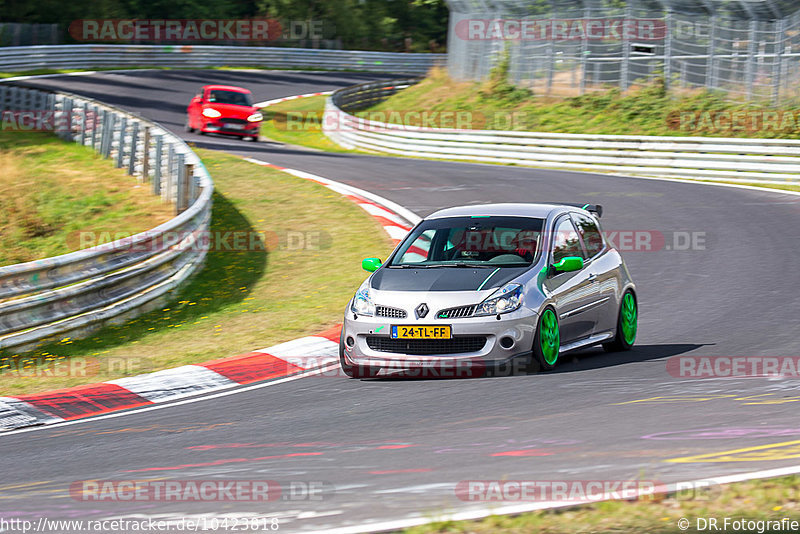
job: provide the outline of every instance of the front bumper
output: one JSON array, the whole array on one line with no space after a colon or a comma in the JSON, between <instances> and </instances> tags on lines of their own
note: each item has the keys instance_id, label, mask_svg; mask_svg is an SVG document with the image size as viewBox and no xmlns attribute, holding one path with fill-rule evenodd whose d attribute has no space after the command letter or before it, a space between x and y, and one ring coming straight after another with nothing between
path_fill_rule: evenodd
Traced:
<instances>
[{"instance_id":1,"label":"front bumper","mask_svg":"<svg viewBox=\"0 0 800 534\"><path fill-rule=\"evenodd\" d=\"M241 124L242 128L236 128L232 127L227 123L218 119L208 120L202 124L201 131L208 133L216 133L228 135L235 135L248 137L257 136L260 131L261 122L250 122Z\"/></svg>"},{"instance_id":2,"label":"front bumper","mask_svg":"<svg viewBox=\"0 0 800 534\"><path fill-rule=\"evenodd\" d=\"M412 318L400 319L360 316L355 318L348 305L342 331L345 364L356 366L378 368L412 368L418 366L442 365L446 362L455 366L473 364L488 366L502 365L520 356L529 354L532 348L538 316L534 311L524 307L510 313L501 315L498 321L497 316L441 319L431 318L417 320ZM407 347L415 346L413 351L403 352L401 340L385 341L392 339L390 334L392 325L431 325L435 326L450 325L452 330L452 339L460 341L449 346L455 350L471 344L475 338L485 337L485 342L481 348L464 352L425 354L425 343L410 343ZM434 343L435 351L442 348ZM372 348L368 338L373 338ZM374 342L379 337L383 342Z\"/></svg>"}]
</instances>

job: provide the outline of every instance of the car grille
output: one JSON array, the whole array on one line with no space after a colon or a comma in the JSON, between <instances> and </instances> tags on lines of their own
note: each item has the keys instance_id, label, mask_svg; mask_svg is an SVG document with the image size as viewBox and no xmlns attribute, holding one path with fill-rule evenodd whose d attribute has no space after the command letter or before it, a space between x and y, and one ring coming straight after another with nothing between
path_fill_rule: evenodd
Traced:
<instances>
[{"instance_id":1,"label":"car grille","mask_svg":"<svg viewBox=\"0 0 800 534\"><path fill-rule=\"evenodd\" d=\"M471 317L474 315L477 305L472 305L468 306L464 306L440 310L436 315L437 318L446 319L460 318Z\"/></svg>"},{"instance_id":2,"label":"car grille","mask_svg":"<svg viewBox=\"0 0 800 534\"><path fill-rule=\"evenodd\" d=\"M378 305L376 308L376 316L382 317L393 318L398 318L402 319L407 317L407 312L401 309L385 306Z\"/></svg>"},{"instance_id":3,"label":"car grille","mask_svg":"<svg viewBox=\"0 0 800 534\"><path fill-rule=\"evenodd\" d=\"M367 336L366 340L370 349L381 352L398 353L416 355L433 355L467 353L480 351L486 344L486 336L462 336L449 339L414 340L406 339L398 339L376 336Z\"/></svg>"},{"instance_id":4,"label":"car grille","mask_svg":"<svg viewBox=\"0 0 800 534\"><path fill-rule=\"evenodd\" d=\"M248 121L244 120L246 119L231 118L221 118L220 121L224 124L247 124Z\"/></svg>"}]
</instances>

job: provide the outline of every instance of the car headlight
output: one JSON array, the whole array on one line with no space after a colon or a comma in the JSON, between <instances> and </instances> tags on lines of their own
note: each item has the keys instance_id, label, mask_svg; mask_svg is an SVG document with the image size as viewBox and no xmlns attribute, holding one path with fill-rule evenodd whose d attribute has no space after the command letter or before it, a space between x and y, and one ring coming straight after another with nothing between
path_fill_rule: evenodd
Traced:
<instances>
[{"instance_id":1,"label":"car headlight","mask_svg":"<svg viewBox=\"0 0 800 534\"><path fill-rule=\"evenodd\" d=\"M263 120L263 116L261 112L256 112L247 117L247 121L252 122L258 122Z\"/></svg>"},{"instance_id":2,"label":"car headlight","mask_svg":"<svg viewBox=\"0 0 800 534\"><path fill-rule=\"evenodd\" d=\"M515 283L506 284L506 285L494 293L488 298L478 305L474 314L476 316L481 316L496 315L513 311L519 308L522 302L522 293L523 285Z\"/></svg>"},{"instance_id":3,"label":"car headlight","mask_svg":"<svg viewBox=\"0 0 800 534\"><path fill-rule=\"evenodd\" d=\"M212 108L207 108L203 110L202 115L208 118L216 118L221 116L220 112Z\"/></svg>"},{"instance_id":4,"label":"car headlight","mask_svg":"<svg viewBox=\"0 0 800 534\"><path fill-rule=\"evenodd\" d=\"M351 311L358 315L371 316L375 316L375 306L371 298L369 287L362 287L356 292L351 305Z\"/></svg>"}]
</instances>

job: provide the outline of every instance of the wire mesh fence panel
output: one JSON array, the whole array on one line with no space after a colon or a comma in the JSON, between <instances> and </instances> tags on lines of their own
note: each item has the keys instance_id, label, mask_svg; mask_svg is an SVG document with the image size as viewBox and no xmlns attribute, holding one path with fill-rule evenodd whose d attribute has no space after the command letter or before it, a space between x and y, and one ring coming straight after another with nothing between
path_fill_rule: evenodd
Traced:
<instances>
[{"instance_id":1,"label":"wire mesh fence panel","mask_svg":"<svg viewBox=\"0 0 800 534\"><path fill-rule=\"evenodd\" d=\"M669 87L681 89L704 89L724 91L733 99L778 101L797 97L800 55L800 6L795 2L776 0L588 0L564 2L553 0L500 0L489 3L478 0L447 0L451 9L447 66L452 77L463 80L484 80L497 66L503 65L512 84L528 88L539 94L577 95L614 85L624 91L637 84L662 76Z\"/></svg>"}]
</instances>

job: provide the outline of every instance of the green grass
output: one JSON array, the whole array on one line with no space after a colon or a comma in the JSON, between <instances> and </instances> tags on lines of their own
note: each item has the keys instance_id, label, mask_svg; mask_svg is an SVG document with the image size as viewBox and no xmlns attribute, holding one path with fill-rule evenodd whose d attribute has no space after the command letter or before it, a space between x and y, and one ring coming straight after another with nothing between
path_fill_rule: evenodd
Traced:
<instances>
[{"instance_id":1,"label":"green grass","mask_svg":"<svg viewBox=\"0 0 800 534\"><path fill-rule=\"evenodd\" d=\"M261 130L262 135L272 140L330 152L356 152L345 149L332 141L323 133L321 127L325 104L327 96L314 96L278 103L263 109L264 120Z\"/></svg>"},{"instance_id":2,"label":"green grass","mask_svg":"<svg viewBox=\"0 0 800 534\"><path fill-rule=\"evenodd\" d=\"M9 265L67 253L81 248L79 232L121 232L129 235L150 229L173 217L173 208L151 194L148 185L140 184L123 170L115 168L110 160L104 160L89 148L65 142L51 134L2 131L0 137L0 265Z\"/></svg>"},{"instance_id":3,"label":"green grass","mask_svg":"<svg viewBox=\"0 0 800 534\"><path fill-rule=\"evenodd\" d=\"M442 69L436 69L421 83L399 92L372 108L370 112L411 111L466 113L466 120L459 126L465 128L593 134L636 135L752 137L761 138L800 138L800 104L788 103L778 109L780 121L775 123L744 119L745 130L719 128L703 119L719 112L752 112L771 111L762 103L731 103L723 93L702 90L684 91L666 91L662 81L657 80L645 85L635 86L625 95L616 87L572 97L546 97L507 83L502 64L486 81L478 83L453 81ZM412 125L419 124L409 119L405 123ZM694 113L694 124L688 117Z\"/></svg>"},{"instance_id":4,"label":"green grass","mask_svg":"<svg viewBox=\"0 0 800 534\"><path fill-rule=\"evenodd\" d=\"M321 331L340 322L345 305L365 276L359 261L366 256L386 256L393 246L381 226L354 203L320 185L271 169L249 163L237 157L206 150L197 150L216 182L211 231L268 231L267 250L209 252L205 268L163 307L118 326L110 326L84 340L55 340L15 359L35 358L63 362L82 357L95 358L100 362L99 371L91 376L22 377L0 369L0 396L26 393L107 380L122 376L239 354ZM296 250L286 245L285 238L276 242L270 236L286 236L287 232L303 233L320 232L315 239L321 246ZM142 362L132 372L106 369L101 363L121 358L140 358Z\"/></svg>"},{"instance_id":5,"label":"green grass","mask_svg":"<svg viewBox=\"0 0 800 534\"><path fill-rule=\"evenodd\" d=\"M477 521L457 521L437 522L405 530L405 534L526 534L534 532L545 534L560 534L608 532L637 534L644 533L672 534L679 532L698 532L696 518L717 518L721 531L724 518L762 520L780 520L784 517L800 521L800 477L796 476L745 482L718 487L693 499L657 496L650 500L624 501L611 501L559 510L530 512L512 516L493 516ZM683 531L678 528L678 522L682 517L690 521L690 529ZM739 530L739 532L750 532L753 530Z\"/></svg>"}]
</instances>

